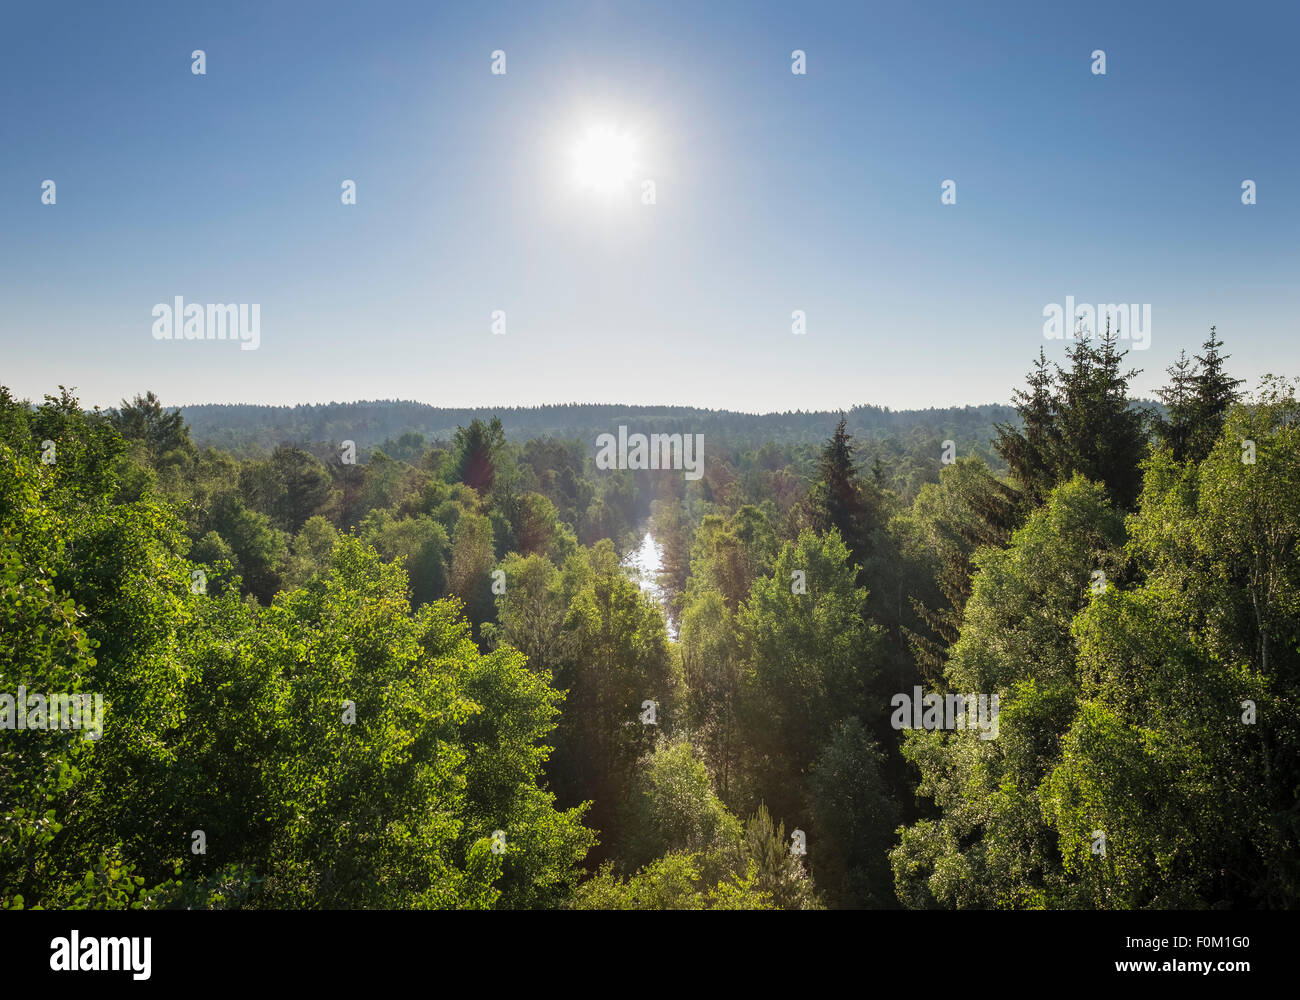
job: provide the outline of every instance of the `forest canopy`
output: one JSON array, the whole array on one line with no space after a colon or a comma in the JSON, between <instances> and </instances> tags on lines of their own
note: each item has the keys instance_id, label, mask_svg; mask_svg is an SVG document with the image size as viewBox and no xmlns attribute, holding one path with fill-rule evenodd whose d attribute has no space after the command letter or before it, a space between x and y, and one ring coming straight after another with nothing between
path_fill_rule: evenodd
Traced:
<instances>
[{"instance_id":1,"label":"forest canopy","mask_svg":"<svg viewBox=\"0 0 1300 1000\"><path fill-rule=\"evenodd\" d=\"M168 409L149 391L108 410L86 410L68 388L33 404L0 389L0 900L4 908L396 908L761 909L874 908L1291 908L1299 903L1300 411L1294 384L1271 376L1245 392L1212 328L1199 354L1179 358L1157 405L1131 400L1125 355L1112 338L1075 340L1059 365L1040 354L1012 407L749 416L685 408L567 407L465 412L400 403ZM594 441L622 421L642 432L703 434L704 472L596 468ZM984 696L999 712L997 731L898 724L890 702L918 690L938 700ZM648 532L659 557L652 582L628 568ZM101 732L80 725L68 706L102 705Z\"/></svg>"}]
</instances>

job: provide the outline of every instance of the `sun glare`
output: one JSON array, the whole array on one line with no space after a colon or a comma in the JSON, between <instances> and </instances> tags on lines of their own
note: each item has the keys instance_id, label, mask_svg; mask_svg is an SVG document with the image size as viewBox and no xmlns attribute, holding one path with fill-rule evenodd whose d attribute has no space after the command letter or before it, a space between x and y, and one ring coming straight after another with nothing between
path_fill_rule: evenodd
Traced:
<instances>
[{"instance_id":1,"label":"sun glare","mask_svg":"<svg viewBox=\"0 0 1300 1000\"><path fill-rule=\"evenodd\" d=\"M611 128L598 127L588 129L573 147L572 156L575 179L579 185L602 194L612 194L622 189L633 177L636 165L636 145L631 136Z\"/></svg>"}]
</instances>

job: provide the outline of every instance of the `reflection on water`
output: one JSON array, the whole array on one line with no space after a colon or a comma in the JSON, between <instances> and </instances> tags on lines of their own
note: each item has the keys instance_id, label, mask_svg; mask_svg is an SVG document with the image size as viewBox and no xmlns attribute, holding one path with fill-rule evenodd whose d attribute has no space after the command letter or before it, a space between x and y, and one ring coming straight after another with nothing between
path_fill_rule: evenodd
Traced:
<instances>
[{"instance_id":1,"label":"reflection on water","mask_svg":"<svg viewBox=\"0 0 1300 1000\"><path fill-rule=\"evenodd\" d=\"M624 559L622 564L644 592L652 596L660 603L668 620L668 630L672 639L677 640L677 627L669 615L669 611L665 604L664 594L658 582L658 575L662 565L662 550L648 531L644 536L641 545Z\"/></svg>"},{"instance_id":2,"label":"reflection on water","mask_svg":"<svg viewBox=\"0 0 1300 1000\"><path fill-rule=\"evenodd\" d=\"M643 591L651 594L662 601L662 594L657 581L658 573L662 564L662 553L660 548L655 542L651 534L647 531L639 547L623 559L623 566L628 569Z\"/></svg>"}]
</instances>

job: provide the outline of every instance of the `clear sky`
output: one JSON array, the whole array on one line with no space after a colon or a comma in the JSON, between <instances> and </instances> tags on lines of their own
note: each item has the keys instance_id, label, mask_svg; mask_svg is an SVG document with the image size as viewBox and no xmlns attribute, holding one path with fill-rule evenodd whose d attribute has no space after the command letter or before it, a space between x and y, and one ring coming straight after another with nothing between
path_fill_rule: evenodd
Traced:
<instances>
[{"instance_id":1,"label":"clear sky","mask_svg":"<svg viewBox=\"0 0 1300 1000\"><path fill-rule=\"evenodd\" d=\"M1238 376L1300 375L1300 58L1300 4L688 2L10 4L0 36L0 383L35 399L65 383L99 406L152 388L170 405L203 402L289 403L398 397L454 406L584 401L683 404L761 411L874 403L903 408L1008 400L1042 344L1058 359L1064 344L1043 340L1043 308L1050 303L1151 303L1153 327L1134 392L1149 395L1180 347L1196 348L1216 323ZM260 345L154 340L152 307L181 295L187 302L260 304ZM955 180L957 204L941 205L940 184ZM1241 204L1244 179L1257 182L1257 205ZM807 335L791 333L792 311L806 312ZM356 181L356 205L341 204L343 180ZM41 204L43 180L56 181L56 204ZM192 50L205 50L206 75L192 73ZM806 74L791 73L793 50L806 52ZM1092 73L1094 49L1106 51L1106 75ZM506 334L492 334L492 311L505 311ZM655 181L655 204L641 203L644 179ZM506 52L505 74L492 74L493 51Z\"/></svg>"}]
</instances>

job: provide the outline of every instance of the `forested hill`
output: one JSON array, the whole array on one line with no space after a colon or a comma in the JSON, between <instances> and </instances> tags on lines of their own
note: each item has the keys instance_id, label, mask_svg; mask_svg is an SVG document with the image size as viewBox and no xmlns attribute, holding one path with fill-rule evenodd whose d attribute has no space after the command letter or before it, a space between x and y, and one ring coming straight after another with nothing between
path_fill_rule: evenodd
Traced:
<instances>
[{"instance_id":1,"label":"forested hill","mask_svg":"<svg viewBox=\"0 0 1300 1000\"><path fill-rule=\"evenodd\" d=\"M839 419L838 411L798 411L758 414L680 406L639 406L619 404L564 404L529 407L444 408L411 401L381 400L292 406L268 406L237 404L199 404L181 408L196 443L235 451L268 450L283 442L353 441L365 450L413 432L429 440L451 440L457 427L498 416L509 439L518 441L547 436L588 439L626 423L632 432L701 433L734 441L810 443L824 441ZM876 406L856 406L846 412L848 431L858 437L876 440L921 437L985 444L994 436L993 424L1018 421L1014 407L998 404L900 411Z\"/></svg>"}]
</instances>

